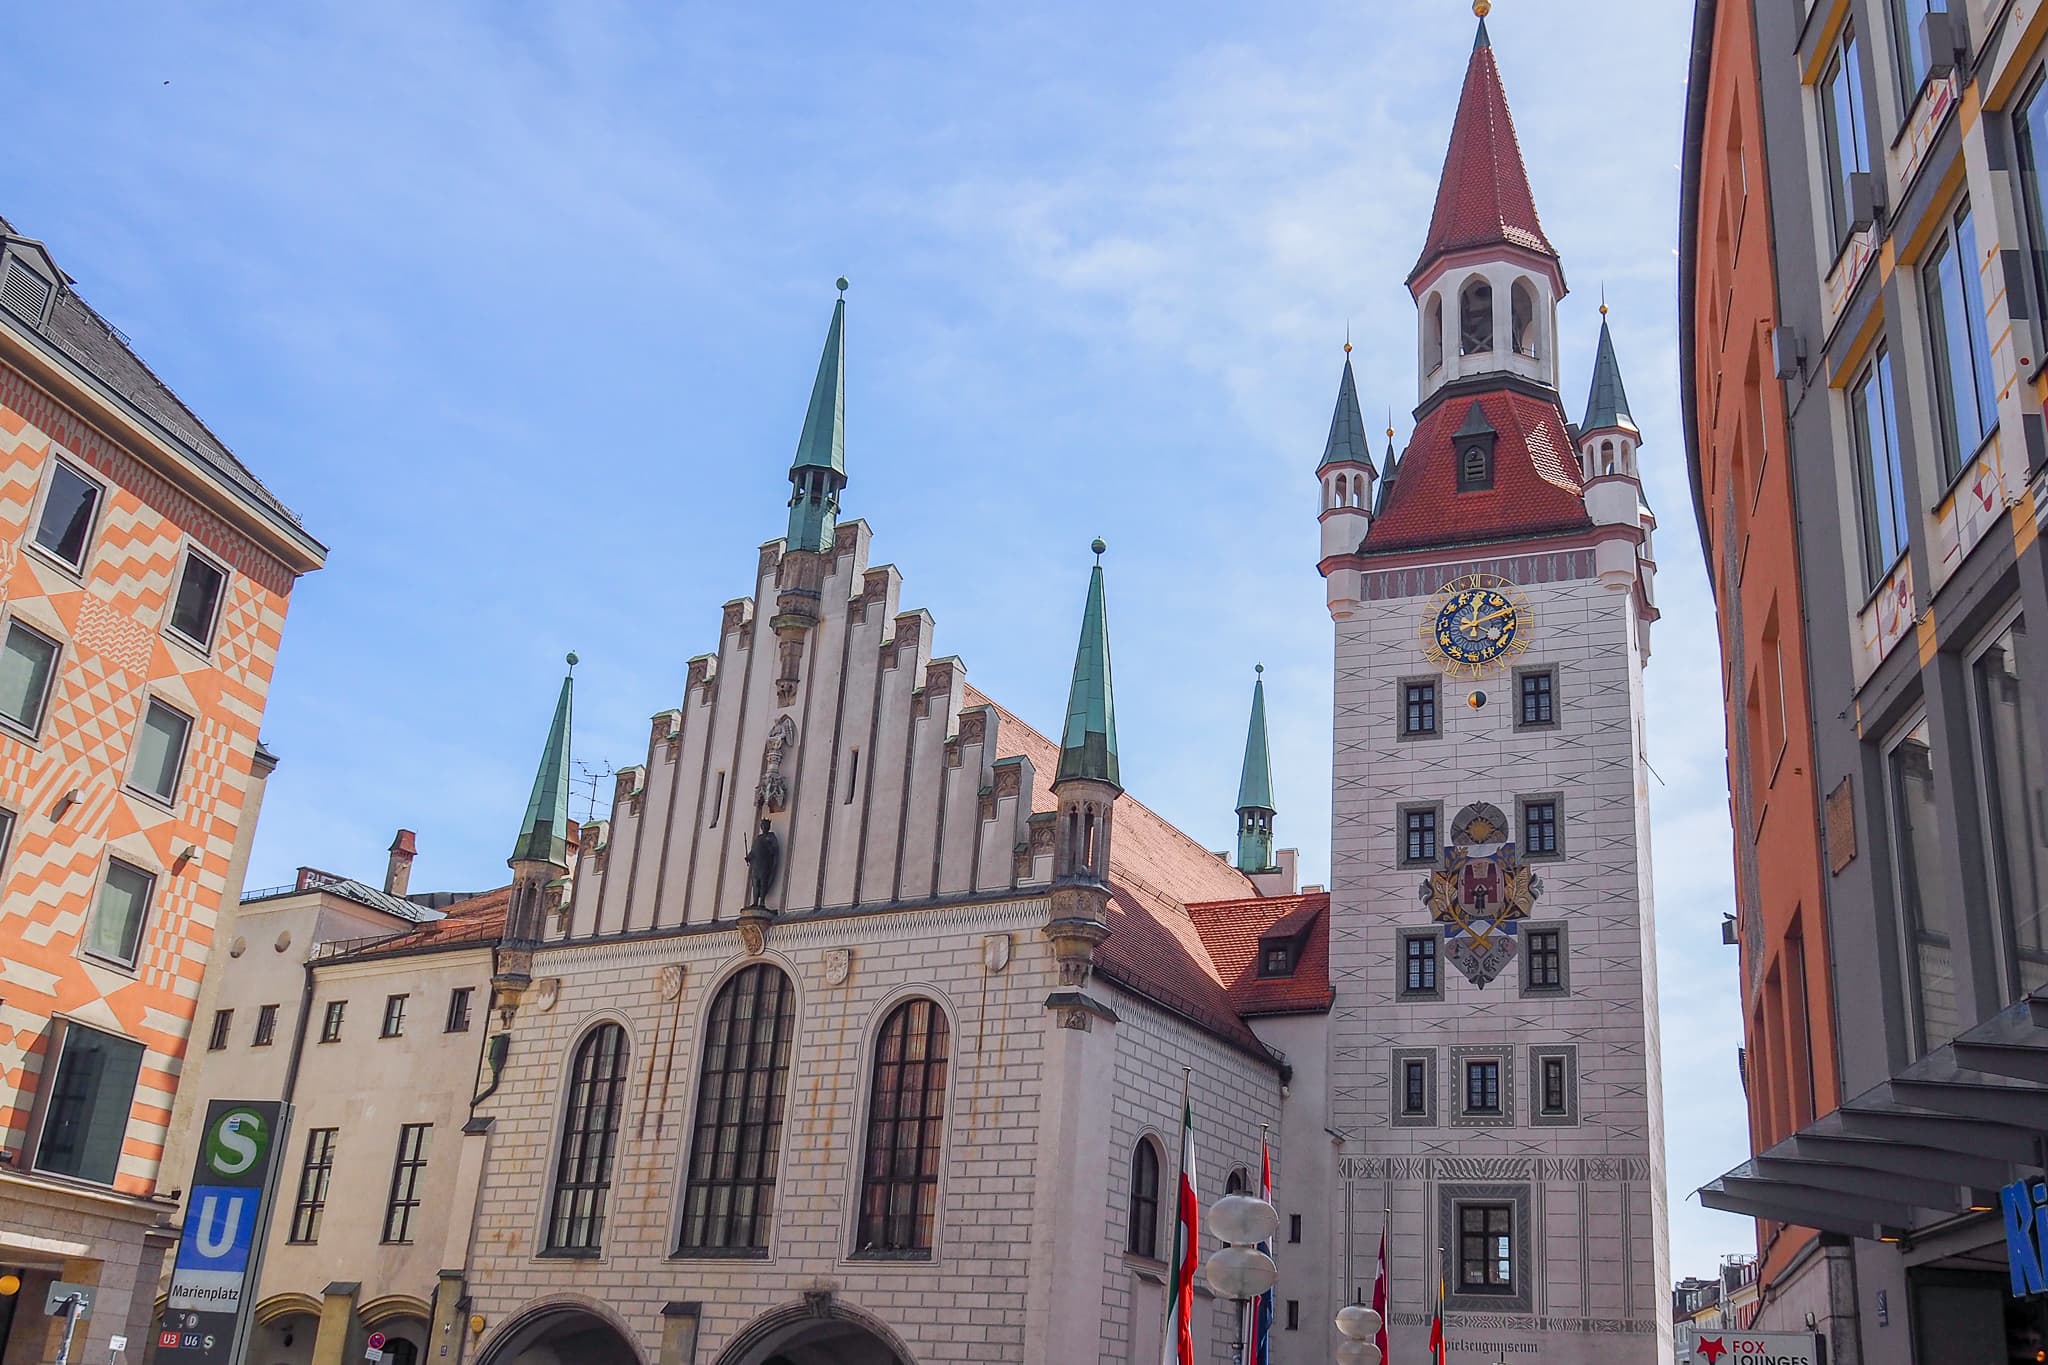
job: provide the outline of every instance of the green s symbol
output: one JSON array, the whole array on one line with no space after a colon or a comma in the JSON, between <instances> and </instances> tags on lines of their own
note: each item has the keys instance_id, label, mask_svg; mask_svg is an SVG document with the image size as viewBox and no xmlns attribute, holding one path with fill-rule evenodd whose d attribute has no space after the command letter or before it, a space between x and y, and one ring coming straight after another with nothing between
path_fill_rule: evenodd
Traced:
<instances>
[{"instance_id":1,"label":"green s symbol","mask_svg":"<svg viewBox=\"0 0 2048 1365\"><path fill-rule=\"evenodd\" d=\"M206 1142L205 1157L208 1166L219 1175L232 1178L247 1174L260 1162L267 1148L269 1136L263 1117L253 1109L237 1108L225 1113L209 1134Z\"/></svg>"}]
</instances>

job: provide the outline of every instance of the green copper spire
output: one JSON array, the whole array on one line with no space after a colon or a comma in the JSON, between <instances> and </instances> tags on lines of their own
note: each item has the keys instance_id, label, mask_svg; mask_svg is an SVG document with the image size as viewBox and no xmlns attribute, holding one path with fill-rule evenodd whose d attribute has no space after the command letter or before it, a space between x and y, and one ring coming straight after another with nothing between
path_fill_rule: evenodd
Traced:
<instances>
[{"instance_id":1,"label":"green copper spire","mask_svg":"<svg viewBox=\"0 0 2048 1365\"><path fill-rule=\"evenodd\" d=\"M1603 303L1601 329L1586 413L1579 427L1581 434L1603 429L1621 429L1633 432L1638 430L1631 413Z\"/></svg>"},{"instance_id":2,"label":"green copper spire","mask_svg":"<svg viewBox=\"0 0 2048 1365\"><path fill-rule=\"evenodd\" d=\"M825 553L832 547L840 493L845 483L845 386L844 329L846 279L836 281L842 296L836 301L797 451L788 475L793 486L786 549Z\"/></svg>"},{"instance_id":3,"label":"green copper spire","mask_svg":"<svg viewBox=\"0 0 2048 1365\"><path fill-rule=\"evenodd\" d=\"M564 679L519 836L508 863L539 862L567 869L567 831L570 791L570 743L573 690L573 666L579 661L573 652L566 657L572 671Z\"/></svg>"},{"instance_id":4,"label":"green copper spire","mask_svg":"<svg viewBox=\"0 0 2048 1365\"><path fill-rule=\"evenodd\" d=\"M1347 341L1339 392L1325 451L1317 470L1341 463L1354 463L1372 467Z\"/></svg>"},{"instance_id":5,"label":"green copper spire","mask_svg":"<svg viewBox=\"0 0 2048 1365\"><path fill-rule=\"evenodd\" d=\"M1091 574L1073 674L1055 783L1070 780L1096 780L1120 786L1103 572L1100 559L1107 547L1099 537L1090 547L1098 558Z\"/></svg>"},{"instance_id":6,"label":"green copper spire","mask_svg":"<svg viewBox=\"0 0 2048 1365\"><path fill-rule=\"evenodd\" d=\"M1392 428L1390 424L1388 444L1386 449L1384 474L1378 485L1375 503L1371 513L1376 519L1383 514L1387 506L1390 495L1395 485L1398 473L1398 460L1393 443Z\"/></svg>"},{"instance_id":7,"label":"green copper spire","mask_svg":"<svg viewBox=\"0 0 2048 1365\"><path fill-rule=\"evenodd\" d=\"M1238 849L1238 869L1245 872L1261 872L1273 868L1273 824L1274 808L1263 680L1261 676L1256 679L1237 804L1240 821ZM1263 664L1255 670L1263 675Z\"/></svg>"}]
</instances>

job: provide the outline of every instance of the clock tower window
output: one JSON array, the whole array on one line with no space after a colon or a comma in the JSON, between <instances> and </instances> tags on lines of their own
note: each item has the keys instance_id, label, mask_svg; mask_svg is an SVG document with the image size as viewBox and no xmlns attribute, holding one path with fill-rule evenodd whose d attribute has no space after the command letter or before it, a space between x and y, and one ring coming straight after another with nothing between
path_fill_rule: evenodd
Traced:
<instances>
[{"instance_id":1,"label":"clock tower window","mask_svg":"<svg viewBox=\"0 0 2048 1365\"><path fill-rule=\"evenodd\" d=\"M1475 277L1462 289L1460 303L1460 354L1466 356L1492 352L1494 326L1492 285L1483 277Z\"/></svg>"}]
</instances>

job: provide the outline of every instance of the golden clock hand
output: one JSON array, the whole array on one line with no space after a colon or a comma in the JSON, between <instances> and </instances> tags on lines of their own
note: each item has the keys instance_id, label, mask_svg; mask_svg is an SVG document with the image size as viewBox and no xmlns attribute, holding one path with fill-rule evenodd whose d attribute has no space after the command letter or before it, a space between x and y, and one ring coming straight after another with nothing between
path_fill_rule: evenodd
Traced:
<instances>
[{"instance_id":1,"label":"golden clock hand","mask_svg":"<svg viewBox=\"0 0 2048 1365\"><path fill-rule=\"evenodd\" d=\"M1476 616L1467 623L1468 627L1475 628L1488 622L1512 615L1514 611L1514 607L1507 607L1483 616Z\"/></svg>"}]
</instances>

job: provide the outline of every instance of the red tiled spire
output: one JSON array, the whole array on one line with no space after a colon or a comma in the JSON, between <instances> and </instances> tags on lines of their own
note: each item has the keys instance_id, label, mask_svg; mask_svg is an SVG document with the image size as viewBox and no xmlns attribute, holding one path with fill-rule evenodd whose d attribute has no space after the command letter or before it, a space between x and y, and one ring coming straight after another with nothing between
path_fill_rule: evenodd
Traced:
<instances>
[{"instance_id":1,"label":"red tiled spire","mask_svg":"<svg viewBox=\"0 0 2048 1365\"><path fill-rule=\"evenodd\" d=\"M1483 21L1468 67L1426 243L1407 281L1411 288L1441 257L1464 250L1506 245L1556 261L1559 257L1541 226L1501 79Z\"/></svg>"}]
</instances>

